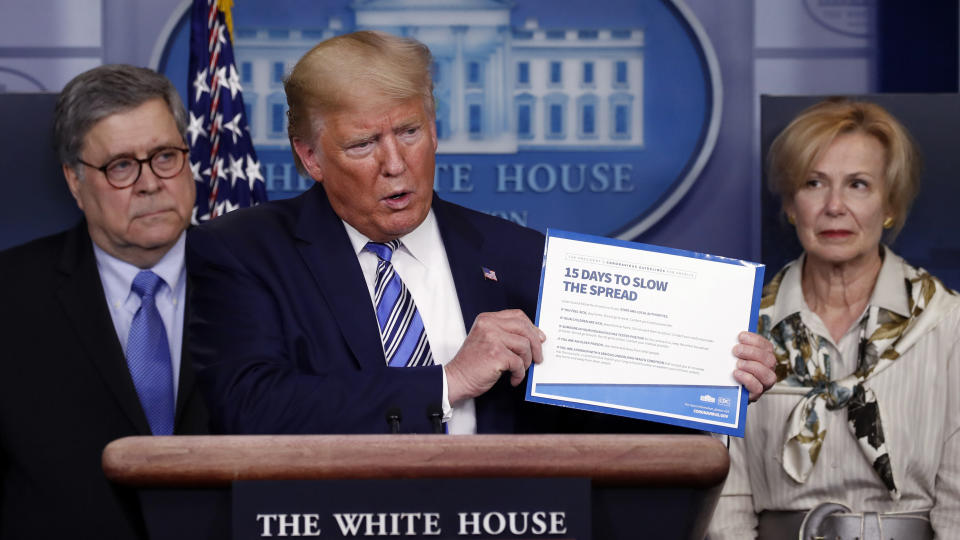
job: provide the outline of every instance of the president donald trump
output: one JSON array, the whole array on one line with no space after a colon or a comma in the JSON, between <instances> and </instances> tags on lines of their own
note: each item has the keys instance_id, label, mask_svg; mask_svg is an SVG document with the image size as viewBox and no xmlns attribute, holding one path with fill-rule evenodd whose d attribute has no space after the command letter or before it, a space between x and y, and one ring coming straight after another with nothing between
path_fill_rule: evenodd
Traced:
<instances>
[{"instance_id":1,"label":"president donald trump","mask_svg":"<svg viewBox=\"0 0 960 540\"><path fill-rule=\"evenodd\" d=\"M430 51L417 40L366 30L332 38L314 47L297 63L285 83L289 109L289 135L298 169L317 183L299 197L229 214L189 233L188 270L195 286L191 346L216 430L233 433L348 433L407 432L500 433L583 430L543 407L524 402L520 384L530 364L542 362L541 343L548 338L530 320L535 313L544 237L538 232L443 201L433 191L436 137ZM734 352L743 360L735 376L756 396L774 382L772 347L757 335L743 334Z\"/></svg>"}]
</instances>

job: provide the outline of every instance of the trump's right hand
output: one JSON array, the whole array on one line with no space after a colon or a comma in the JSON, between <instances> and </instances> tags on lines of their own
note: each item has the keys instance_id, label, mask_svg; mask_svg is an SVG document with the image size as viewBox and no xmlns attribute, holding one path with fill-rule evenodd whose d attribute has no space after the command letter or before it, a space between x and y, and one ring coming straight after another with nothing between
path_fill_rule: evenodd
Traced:
<instances>
[{"instance_id":1,"label":"trump's right hand","mask_svg":"<svg viewBox=\"0 0 960 540\"><path fill-rule=\"evenodd\" d=\"M503 372L511 372L511 384L515 386L522 381L530 364L542 362L541 344L547 337L534 325L522 310L513 309L496 312L481 313L475 320L463 344L455 356L444 368L447 378L449 403L455 404L466 399L476 397L486 392L499 380Z\"/></svg>"}]
</instances>

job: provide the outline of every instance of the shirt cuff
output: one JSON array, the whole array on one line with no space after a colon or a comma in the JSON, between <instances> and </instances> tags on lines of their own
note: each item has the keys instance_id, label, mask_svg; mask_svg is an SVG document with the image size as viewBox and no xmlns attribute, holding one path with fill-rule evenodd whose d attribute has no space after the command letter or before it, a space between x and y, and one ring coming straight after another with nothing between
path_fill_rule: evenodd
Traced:
<instances>
[{"instance_id":1,"label":"shirt cuff","mask_svg":"<svg viewBox=\"0 0 960 540\"><path fill-rule=\"evenodd\" d=\"M449 400L448 391L448 382L445 367L441 367L442 375L442 399L441 403L443 415L442 421L445 422L449 421L452 417L452 407Z\"/></svg>"},{"instance_id":2,"label":"shirt cuff","mask_svg":"<svg viewBox=\"0 0 960 540\"><path fill-rule=\"evenodd\" d=\"M729 449L730 443L730 436L728 435L710 432L706 433L711 436L711 437L720 441L723 445Z\"/></svg>"}]
</instances>

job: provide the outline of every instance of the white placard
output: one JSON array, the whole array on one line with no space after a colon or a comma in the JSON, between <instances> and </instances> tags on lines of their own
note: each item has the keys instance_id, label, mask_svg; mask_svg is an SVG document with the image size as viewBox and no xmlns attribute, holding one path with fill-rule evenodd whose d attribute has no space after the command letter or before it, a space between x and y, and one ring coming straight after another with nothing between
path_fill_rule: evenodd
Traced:
<instances>
[{"instance_id":1,"label":"white placard","mask_svg":"<svg viewBox=\"0 0 960 540\"><path fill-rule=\"evenodd\" d=\"M548 231L536 324L548 335L543 347L544 362L531 370L527 393L528 400L588 409L741 436L747 394L732 377L737 360L732 351L740 331L754 329L764 268L759 264L703 254L560 231Z\"/></svg>"}]
</instances>

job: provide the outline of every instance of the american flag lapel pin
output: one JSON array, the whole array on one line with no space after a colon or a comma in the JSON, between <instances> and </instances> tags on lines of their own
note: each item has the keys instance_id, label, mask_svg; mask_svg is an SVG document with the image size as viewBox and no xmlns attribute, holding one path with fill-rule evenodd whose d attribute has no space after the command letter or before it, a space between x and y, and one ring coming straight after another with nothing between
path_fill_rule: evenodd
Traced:
<instances>
[{"instance_id":1,"label":"american flag lapel pin","mask_svg":"<svg viewBox=\"0 0 960 540\"><path fill-rule=\"evenodd\" d=\"M498 279L495 271L491 269L486 267L482 267L482 271L483 273L484 279L496 282L498 281Z\"/></svg>"}]
</instances>

